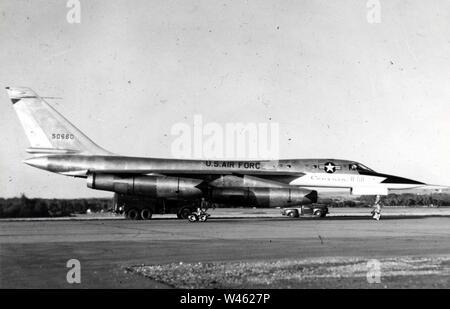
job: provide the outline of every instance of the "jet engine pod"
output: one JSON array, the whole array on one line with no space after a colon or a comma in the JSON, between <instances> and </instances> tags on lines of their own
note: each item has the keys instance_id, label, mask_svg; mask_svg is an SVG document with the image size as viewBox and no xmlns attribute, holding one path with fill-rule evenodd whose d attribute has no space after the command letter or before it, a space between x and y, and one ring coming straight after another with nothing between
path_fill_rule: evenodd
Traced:
<instances>
[{"instance_id":1,"label":"jet engine pod","mask_svg":"<svg viewBox=\"0 0 450 309\"><path fill-rule=\"evenodd\" d=\"M87 178L87 186L90 188L99 190L112 191L117 193L149 196L155 198L178 199L183 199L188 200L202 197L202 193L200 189L195 187L201 183L201 180L195 179L175 177L155 176L127 176L108 174L104 174L90 173Z\"/></svg>"},{"instance_id":2,"label":"jet engine pod","mask_svg":"<svg viewBox=\"0 0 450 309\"><path fill-rule=\"evenodd\" d=\"M249 187L245 188L214 188L212 191L212 201L218 203L239 205L243 206L266 207L284 207L309 204L317 202L317 191L300 188L264 188L256 187L254 188Z\"/></svg>"}]
</instances>

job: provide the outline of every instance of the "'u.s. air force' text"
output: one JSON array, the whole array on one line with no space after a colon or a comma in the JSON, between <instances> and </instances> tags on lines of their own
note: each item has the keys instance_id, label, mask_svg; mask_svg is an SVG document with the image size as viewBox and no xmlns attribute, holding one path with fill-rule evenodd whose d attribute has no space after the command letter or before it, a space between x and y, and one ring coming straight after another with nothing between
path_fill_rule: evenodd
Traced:
<instances>
[{"instance_id":1,"label":"'u.s. air force' text","mask_svg":"<svg viewBox=\"0 0 450 309\"><path fill-rule=\"evenodd\" d=\"M223 168L238 168L251 169L255 169L257 170L261 168L261 164L260 162L240 161L205 161L205 165L208 167Z\"/></svg>"}]
</instances>

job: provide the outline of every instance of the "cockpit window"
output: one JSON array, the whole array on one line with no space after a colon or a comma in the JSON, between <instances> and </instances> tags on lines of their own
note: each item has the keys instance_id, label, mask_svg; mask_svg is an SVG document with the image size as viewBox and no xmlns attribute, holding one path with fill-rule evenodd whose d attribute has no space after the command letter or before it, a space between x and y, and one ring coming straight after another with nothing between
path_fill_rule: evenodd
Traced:
<instances>
[{"instance_id":1,"label":"cockpit window","mask_svg":"<svg viewBox=\"0 0 450 309\"><path fill-rule=\"evenodd\" d=\"M357 166L357 170L373 171L373 170L362 164L358 163L355 165Z\"/></svg>"}]
</instances>

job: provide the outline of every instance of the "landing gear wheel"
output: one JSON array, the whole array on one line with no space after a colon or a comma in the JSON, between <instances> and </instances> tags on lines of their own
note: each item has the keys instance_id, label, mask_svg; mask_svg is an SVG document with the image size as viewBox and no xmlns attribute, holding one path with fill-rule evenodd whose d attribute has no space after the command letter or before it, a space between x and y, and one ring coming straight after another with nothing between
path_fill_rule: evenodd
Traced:
<instances>
[{"instance_id":1,"label":"landing gear wheel","mask_svg":"<svg viewBox=\"0 0 450 309\"><path fill-rule=\"evenodd\" d=\"M375 200L373 212L372 210L371 214L373 219L379 221L381 217L381 210L380 197L381 196L377 195Z\"/></svg>"},{"instance_id":2,"label":"landing gear wheel","mask_svg":"<svg viewBox=\"0 0 450 309\"><path fill-rule=\"evenodd\" d=\"M177 212L177 217L180 219L188 219L188 216L192 214L192 213L191 209L190 209L186 207L181 209L180 209L178 213Z\"/></svg>"},{"instance_id":3,"label":"landing gear wheel","mask_svg":"<svg viewBox=\"0 0 450 309\"><path fill-rule=\"evenodd\" d=\"M131 209L127 211L126 217L132 220L138 220L139 218L139 214L137 210L135 209Z\"/></svg>"},{"instance_id":4,"label":"landing gear wheel","mask_svg":"<svg viewBox=\"0 0 450 309\"><path fill-rule=\"evenodd\" d=\"M188 221L191 222L196 222L200 219L199 218L196 214L190 214L188 217Z\"/></svg>"},{"instance_id":5,"label":"landing gear wheel","mask_svg":"<svg viewBox=\"0 0 450 309\"><path fill-rule=\"evenodd\" d=\"M199 217L199 222L206 222L208 217L208 215L206 214L201 214Z\"/></svg>"},{"instance_id":6,"label":"landing gear wheel","mask_svg":"<svg viewBox=\"0 0 450 309\"><path fill-rule=\"evenodd\" d=\"M142 209L140 213L140 216L142 220L150 220L152 216L152 211L150 209L144 208L146 209Z\"/></svg>"},{"instance_id":7,"label":"landing gear wheel","mask_svg":"<svg viewBox=\"0 0 450 309\"><path fill-rule=\"evenodd\" d=\"M379 221L381 217L381 209L380 211L377 207L376 209L374 209L371 213L373 219Z\"/></svg>"}]
</instances>

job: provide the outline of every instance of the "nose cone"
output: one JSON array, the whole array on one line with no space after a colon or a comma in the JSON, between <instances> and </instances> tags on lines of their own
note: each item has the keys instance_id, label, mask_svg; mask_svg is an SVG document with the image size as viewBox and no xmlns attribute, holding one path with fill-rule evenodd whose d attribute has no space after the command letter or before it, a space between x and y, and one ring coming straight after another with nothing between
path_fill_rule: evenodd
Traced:
<instances>
[{"instance_id":1,"label":"nose cone","mask_svg":"<svg viewBox=\"0 0 450 309\"><path fill-rule=\"evenodd\" d=\"M390 175L385 175L386 177L386 179L381 182L383 183L392 184L396 184L415 185L425 185L425 183L421 182L406 178Z\"/></svg>"},{"instance_id":2,"label":"nose cone","mask_svg":"<svg viewBox=\"0 0 450 309\"><path fill-rule=\"evenodd\" d=\"M48 157L32 157L34 158L30 158L23 161L24 163L37 168L43 169L47 169L48 167Z\"/></svg>"},{"instance_id":3,"label":"nose cone","mask_svg":"<svg viewBox=\"0 0 450 309\"><path fill-rule=\"evenodd\" d=\"M390 175L384 175L385 179L382 182L382 184L386 185L387 188L392 189L410 189L419 187L423 186L427 186L426 185L425 183L410 179L407 178Z\"/></svg>"}]
</instances>

